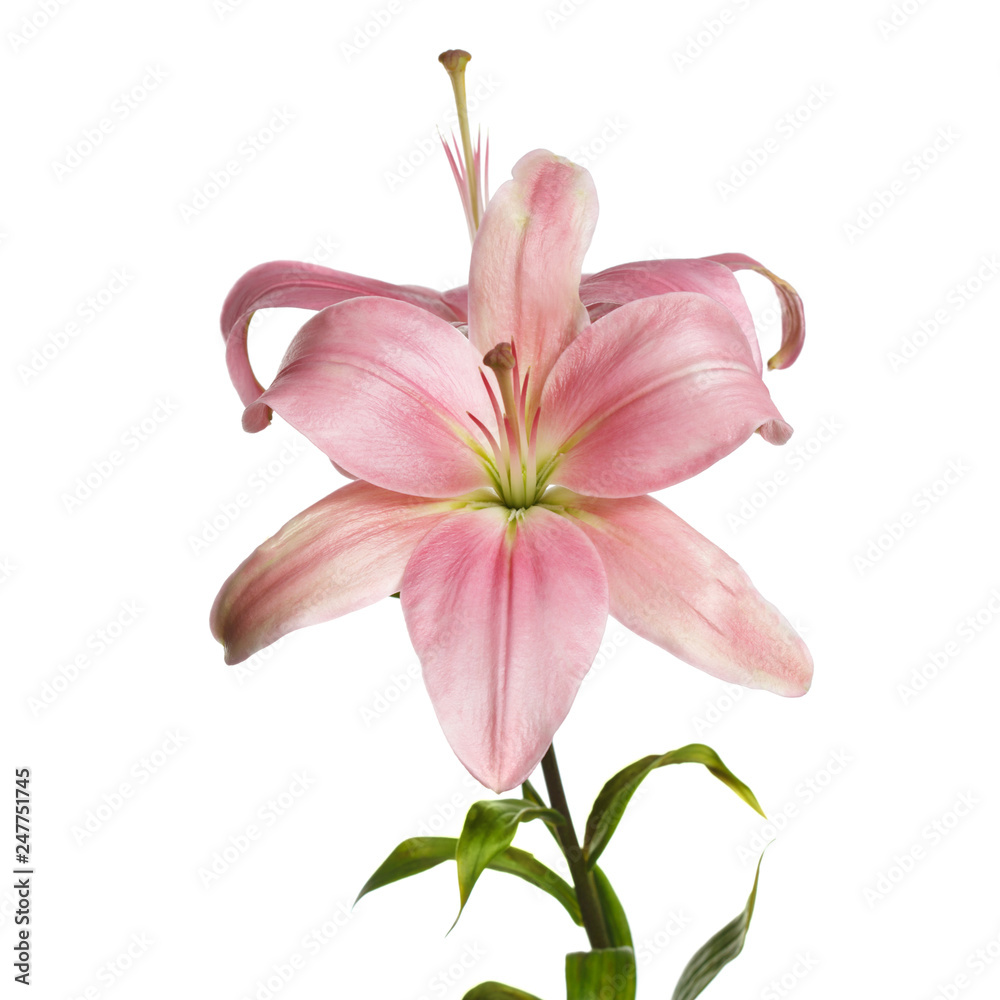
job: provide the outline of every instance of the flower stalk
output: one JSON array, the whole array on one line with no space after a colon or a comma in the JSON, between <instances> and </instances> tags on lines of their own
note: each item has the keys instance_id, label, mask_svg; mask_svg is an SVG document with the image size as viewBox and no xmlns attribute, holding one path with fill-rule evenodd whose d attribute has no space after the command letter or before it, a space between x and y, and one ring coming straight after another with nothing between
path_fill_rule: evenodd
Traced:
<instances>
[{"instance_id":1,"label":"flower stalk","mask_svg":"<svg viewBox=\"0 0 1000 1000\"><path fill-rule=\"evenodd\" d=\"M581 913L592 949L606 949L612 947L592 873L587 870L586 862L573 825L564 791L553 745L550 744L541 764L551 806L565 818L566 823L555 828L555 832L570 870Z\"/></svg>"}]
</instances>

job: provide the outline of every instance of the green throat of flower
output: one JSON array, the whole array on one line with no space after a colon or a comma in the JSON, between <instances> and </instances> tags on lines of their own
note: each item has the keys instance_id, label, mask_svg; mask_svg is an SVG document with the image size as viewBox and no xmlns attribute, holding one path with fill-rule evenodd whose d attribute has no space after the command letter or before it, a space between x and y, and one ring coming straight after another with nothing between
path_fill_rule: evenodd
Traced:
<instances>
[{"instance_id":1,"label":"green throat of flower","mask_svg":"<svg viewBox=\"0 0 1000 1000\"><path fill-rule=\"evenodd\" d=\"M543 494L556 467L558 455L539 455L537 445L540 408L529 404L528 393L530 369L521 376L513 343L503 342L491 349L483 358L483 364L494 372L500 395L500 400L484 371L480 372L494 411L498 432L497 438L474 414L469 414L488 441L493 456L481 451L484 466L500 502L512 511L525 509L537 503Z\"/></svg>"}]
</instances>

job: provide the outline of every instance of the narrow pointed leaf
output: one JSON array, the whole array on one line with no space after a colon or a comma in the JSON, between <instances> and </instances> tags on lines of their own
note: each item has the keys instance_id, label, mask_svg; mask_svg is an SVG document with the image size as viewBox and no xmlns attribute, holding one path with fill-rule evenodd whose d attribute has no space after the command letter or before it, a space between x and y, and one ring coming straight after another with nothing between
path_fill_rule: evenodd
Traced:
<instances>
[{"instance_id":1,"label":"narrow pointed leaf","mask_svg":"<svg viewBox=\"0 0 1000 1000\"><path fill-rule=\"evenodd\" d=\"M503 799L477 801L469 809L458 843L455 856L457 862L460 893L460 915L478 878L494 859L510 846L519 824L540 818L551 823L563 823L562 815L554 810L540 807L525 799Z\"/></svg>"},{"instance_id":2,"label":"narrow pointed leaf","mask_svg":"<svg viewBox=\"0 0 1000 1000\"><path fill-rule=\"evenodd\" d=\"M509 846L506 851L494 858L488 867L492 870L515 875L535 886L544 890L560 903L578 926L583 926L583 920L574 889L554 871L539 861L531 853Z\"/></svg>"},{"instance_id":3,"label":"narrow pointed leaf","mask_svg":"<svg viewBox=\"0 0 1000 1000\"><path fill-rule=\"evenodd\" d=\"M362 889L355 902L373 890L430 869L445 861L454 861L458 842L456 838L431 838L415 838L402 842L371 877ZM583 923L574 889L558 875L528 852L510 846L506 851L494 858L488 867L492 870L517 876L548 893L562 905L576 924L582 927Z\"/></svg>"},{"instance_id":4,"label":"narrow pointed leaf","mask_svg":"<svg viewBox=\"0 0 1000 1000\"><path fill-rule=\"evenodd\" d=\"M567 1000L634 1000L636 993L636 967L634 953L630 946L567 954L566 959Z\"/></svg>"},{"instance_id":5,"label":"narrow pointed leaf","mask_svg":"<svg viewBox=\"0 0 1000 1000\"><path fill-rule=\"evenodd\" d=\"M607 877L599 866L594 866L593 873L598 899L603 913L610 940L613 947L633 947L633 943L629 925L623 908Z\"/></svg>"},{"instance_id":6,"label":"narrow pointed leaf","mask_svg":"<svg viewBox=\"0 0 1000 1000\"><path fill-rule=\"evenodd\" d=\"M725 965L735 959L742 950L754 909L762 856L758 863L752 890L744 910L697 951L685 968L672 996L672 1000L694 1000L717 975Z\"/></svg>"},{"instance_id":7,"label":"narrow pointed leaf","mask_svg":"<svg viewBox=\"0 0 1000 1000\"><path fill-rule=\"evenodd\" d=\"M714 775L761 815L765 815L752 791L726 767L715 751L703 744L695 743L659 756L650 755L626 767L607 782L596 799L587 822L584 849L588 864L591 868L605 848L615 830L632 795L647 775L656 769L670 764L685 763L698 763L703 765Z\"/></svg>"},{"instance_id":8,"label":"narrow pointed leaf","mask_svg":"<svg viewBox=\"0 0 1000 1000\"><path fill-rule=\"evenodd\" d=\"M463 1000L540 1000L536 996L509 986L493 981L488 981L480 984L465 994Z\"/></svg>"},{"instance_id":9,"label":"narrow pointed leaf","mask_svg":"<svg viewBox=\"0 0 1000 1000\"><path fill-rule=\"evenodd\" d=\"M364 896L373 890L430 869L447 860L454 860L457 842L456 838L432 837L419 837L409 839L399 844L368 880L356 898L355 904Z\"/></svg>"}]
</instances>

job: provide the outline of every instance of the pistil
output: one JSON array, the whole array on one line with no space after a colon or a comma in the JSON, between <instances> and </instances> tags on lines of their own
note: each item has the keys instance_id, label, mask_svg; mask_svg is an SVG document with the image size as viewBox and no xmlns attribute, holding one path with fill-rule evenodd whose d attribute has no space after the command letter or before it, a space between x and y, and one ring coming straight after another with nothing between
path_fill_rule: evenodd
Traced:
<instances>
[{"instance_id":1,"label":"pistil","mask_svg":"<svg viewBox=\"0 0 1000 1000\"><path fill-rule=\"evenodd\" d=\"M532 506L545 482L540 482L537 469L537 434L540 411L536 410L529 422L527 414L527 392L530 370L521 379L515 347L512 343L502 342L490 350L483 358L483 364L493 371L500 396L499 402L489 379L482 373L483 380L490 398L499 431L499 443L486 432L497 461L496 479L502 499L512 510ZM485 431L481 421L476 423Z\"/></svg>"}]
</instances>

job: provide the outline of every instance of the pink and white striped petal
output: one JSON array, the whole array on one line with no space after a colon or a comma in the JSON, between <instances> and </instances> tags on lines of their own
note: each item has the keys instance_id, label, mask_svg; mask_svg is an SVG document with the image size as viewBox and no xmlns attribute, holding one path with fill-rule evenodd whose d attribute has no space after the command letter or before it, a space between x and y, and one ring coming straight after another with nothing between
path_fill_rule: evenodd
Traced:
<instances>
[{"instance_id":1,"label":"pink and white striped petal","mask_svg":"<svg viewBox=\"0 0 1000 1000\"><path fill-rule=\"evenodd\" d=\"M216 598L210 618L213 635L225 646L226 663L238 663L295 629L333 619L398 592L405 565L425 533L454 512L455 504L390 493L364 482L354 482L334 492L288 522L279 532L256 549L230 576Z\"/></svg>"},{"instance_id":2,"label":"pink and white striped petal","mask_svg":"<svg viewBox=\"0 0 1000 1000\"><path fill-rule=\"evenodd\" d=\"M569 520L535 506L514 522L506 508L494 506L456 514L428 533L410 559L401 584L401 600L410 636L423 668L424 681L448 741L463 764L481 782L499 793L515 787L527 778L547 750L599 648L607 619L607 586L600 558L582 530Z\"/></svg>"},{"instance_id":3,"label":"pink and white striped petal","mask_svg":"<svg viewBox=\"0 0 1000 1000\"><path fill-rule=\"evenodd\" d=\"M803 695L810 687L813 665L806 645L780 613L758 593L739 564L660 503L647 496L610 500L578 496L567 490L554 490L546 497L552 504L563 504L567 513L576 518L600 554L607 575L612 616L636 633L670 651L673 655L725 681L789 696Z\"/></svg>"},{"instance_id":4,"label":"pink and white striped petal","mask_svg":"<svg viewBox=\"0 0 1000 1000\"><path fill-rule=\"evenodd\" d=\"M478 453L480 433L467 413L489 414L491 405L477 367L479 358L464 336L452 325L411 304L380 298L356 298L325 309L308 321L293 340L272 385L251 407L269 406L318 446L329 458L359 478L392 491L428 497L454 497L490 484Z\"/></svg>"},{"instance_id":5,"label":"pink and white striped petal","mask_svg":"<svg viewBox=\"0 0 1000 1000\"><path fill-rule=\"evenodd\" d=\"M254 267L239 279L228 294L222 309L221 326L226 345L227 363L231 379L246 407L253 403L264 390L252 371L247 348L247 330L254 312L260 308L286 306L318 310L358 296L378 296L411 303L450 322L460 319L437 291L419 286L397 285L312 264L292 261L274 261ZM245 411L244 428L253 433L267 427L271 412L264 407Z\"/></svg>"},{"instance_id":6,"label":"pink and white striped petal","mask_svg":"<svg viewBox=\"0 0 1000 1000\"><path fill-rule=\"evenodd\" d=\"M597 215L597 198L590 172L545 150L536 150L522 157L513 168L513 179L504 183L491 198L473 245L468 292L470 340L481 356L501 342L514 342L522 372L531 367L531 383L538 392L557 357L590 321L579 295L582 260L592 237Z\"/></svg>"},{"instance_id":7,"label":"pink and white striped petal","mask_svg":"<svg viewBox=\"0 0 1000 1000\"><path fill-rule=\"evenodd\" d=\"M780 416L758 372L744 334L732 313L713 299L697 293L673 293L629 302L599 319L566 350L551 373L542 396L538 454L565 453L551 480L583 494L607 497L634 496L662 489L700 472L735 449L756 430L771 443L785 443L793 430Z\"/></svg>"},{"instance_id":8,"label":"pink and white striped petal","mask_svg":"<svg viewBox=\"0 0 1000 1000\"><path fill-rule=\"evenodd\" d=\"M688 291L706 294L728 308L736 318L747 339L758 373L763 371L760 350L752 318L739 284L730 268L712 258L694 259L658 259L620 264L598 273L584 276L580 288L581 299L588 310L592 322L627 302L670 292Z\"/></svg>"}]
</instances>

